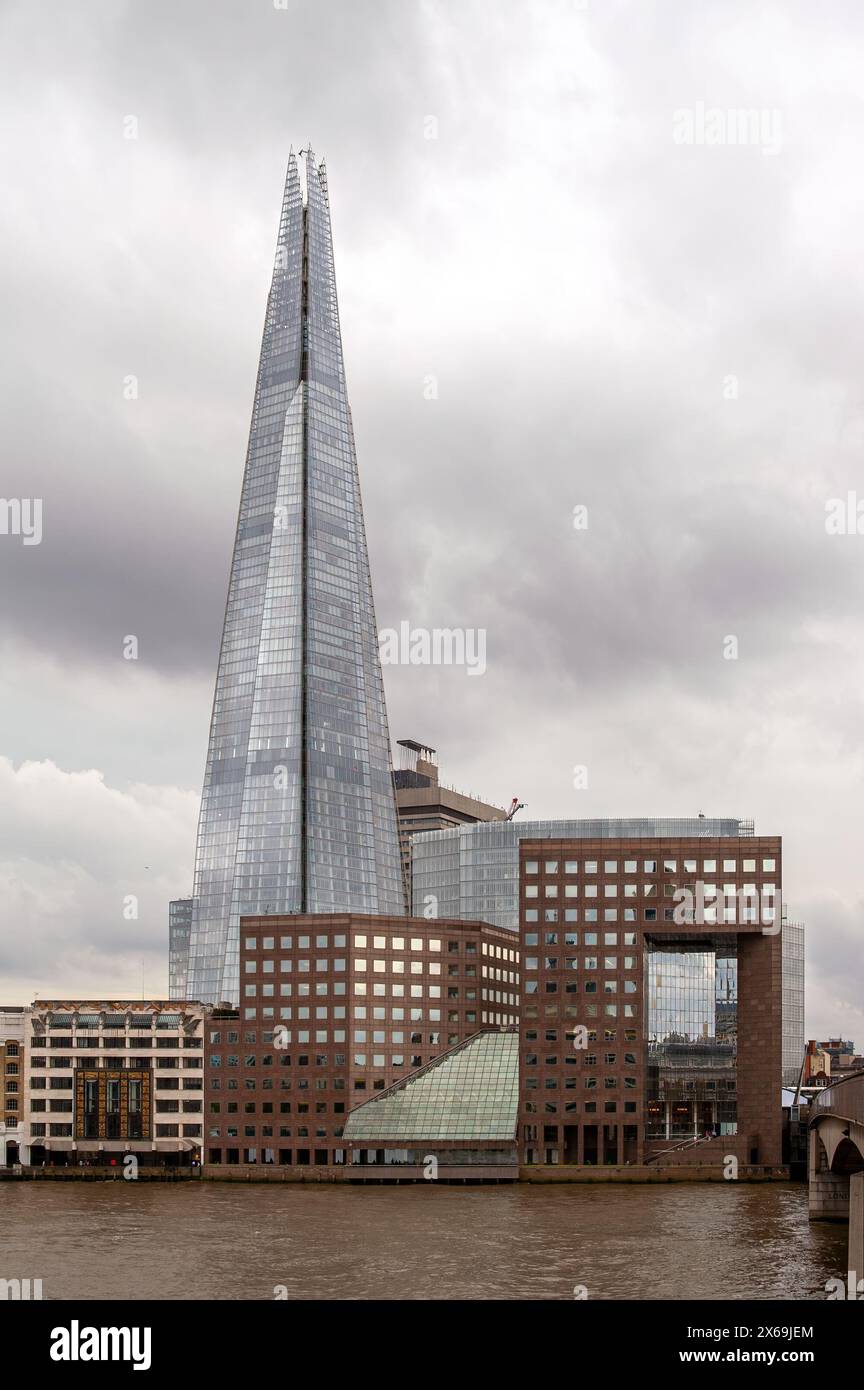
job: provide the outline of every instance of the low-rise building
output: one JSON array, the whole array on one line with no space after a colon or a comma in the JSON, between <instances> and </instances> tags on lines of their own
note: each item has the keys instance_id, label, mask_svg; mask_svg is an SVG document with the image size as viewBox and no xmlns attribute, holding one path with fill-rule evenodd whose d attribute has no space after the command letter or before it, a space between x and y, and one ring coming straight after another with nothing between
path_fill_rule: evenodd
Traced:
<instances>
[{"instance_id":1,"label":"low-rise building","mask_svg":"<svg viewBox=\"0 0 864 1390\"><path fill-rule=\"evenodd\" d=\"M202 1135L203 1097L203 1007L198 1003L157 1000L114 1001L37 999L26 1013L26 1118L30 1151L23 1160L34 1166L118 1165L131 1153L142 1166L189 1166L199 1163Z\"/></svg>"},{"instance_id":2,"label":"low-rise building","mask_svg":"<svg viewBox=\"0 0 864 1390\"><path fill-rule=\"evenodd\" d=\"M22 1006L0 1006L0 1167L11 1167L21 1161L21 1154L25 1147L25 1106L24 1102L26 1009Z\"/></svg>"}]
</instances>

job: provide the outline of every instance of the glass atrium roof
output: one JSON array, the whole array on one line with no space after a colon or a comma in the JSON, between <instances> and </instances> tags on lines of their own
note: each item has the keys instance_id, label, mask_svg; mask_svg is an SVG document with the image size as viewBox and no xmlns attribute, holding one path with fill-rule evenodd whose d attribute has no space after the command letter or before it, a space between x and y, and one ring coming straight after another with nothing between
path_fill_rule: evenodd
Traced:
<instances>
[{"instance_id":1,"label":"glass atrium roof","mask_svg":"<svg viewBox=\"0 0 864 1390\"><path fill-rule=\"evenodd\" d=\"M366 1141L377 1144L386 1141L435 1143L449 1140L510 1141L515 1140L518 1104L518 1036L517 1032L482 1032L349 1113L344 1132L345 1141Z\"/></svg>"}]
</instances>

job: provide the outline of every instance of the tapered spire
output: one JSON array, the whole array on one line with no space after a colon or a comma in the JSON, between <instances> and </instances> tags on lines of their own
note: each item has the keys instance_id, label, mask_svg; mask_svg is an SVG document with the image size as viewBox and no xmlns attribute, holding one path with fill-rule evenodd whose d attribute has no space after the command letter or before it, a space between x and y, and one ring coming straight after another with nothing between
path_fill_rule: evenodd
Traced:
<instances>
[{"instance_id":1,"label":"tapered spire","mask_svg":"<svg viewBox=\"0 0 864 1390\"><path fill-rule=\"evenodd\" d=\"M310 148L303 152L306 174L305 205L296 156L289 154L274 266L265 322L218 669L198 834L188 985L191 998L238 1001L239 918L242 914L346 911L399 914L405 911L387 721L352 427L345 385L326 178Z\"/></svg>"}]
</instances>

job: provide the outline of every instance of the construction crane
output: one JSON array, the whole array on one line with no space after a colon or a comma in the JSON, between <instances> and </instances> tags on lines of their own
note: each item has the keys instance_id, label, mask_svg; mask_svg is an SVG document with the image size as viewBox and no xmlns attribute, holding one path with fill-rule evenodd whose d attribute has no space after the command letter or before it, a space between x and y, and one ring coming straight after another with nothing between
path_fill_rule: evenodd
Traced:
<instances>
[{"instance_id":1,"label":"construction crane","mask_svg":"<svg viewBox=\"0 0 864 1390\"><path fill-rule=\"evenodd\" d=\"M514 818L516 813L522 809L524 809L525 803L519 802L518 797L513 797L509 810L505 818L506 821L510 821Z\"/></svg>"}]
</instances>

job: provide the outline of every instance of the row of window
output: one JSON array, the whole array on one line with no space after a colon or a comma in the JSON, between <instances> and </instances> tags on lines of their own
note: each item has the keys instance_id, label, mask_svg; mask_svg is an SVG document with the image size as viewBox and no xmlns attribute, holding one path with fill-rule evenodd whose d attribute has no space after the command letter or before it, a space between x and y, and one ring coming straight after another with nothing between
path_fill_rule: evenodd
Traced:
<instances>
[{"instance_id":1,"label":"row of window","mask_svg":"<svg viewBox=\"0 0 864 1390\"><path fill-rule=\"evenodd\" d=\"M341 1126L335 1129L332 1136L326 1126L315 1128L315 1138L341 1137L343 1131ZM239 1126L225 1126L224 1138L239 1138ZM243 1137L256 1138L258 1134L256 1125L245 1125L243 1129ZM298 1126L296 1132L296 1138L310 1138L310 1129L306 1126ZM223 1133L219 1126L208 1128L208 1138L221 1138ZM261 1130L261 1137L275 1137L273 1126L262 1125ZM291 1127L279 1126L278 1137L293 1137ZM329 1163L326 1153L315 1161L324 1164ZM255 1162L255 1150L250 1150L251 1158L247 1156L245 1162ZM209 1162L218 1162L221 1160L210 1158ZM268 1162L274 1162L271 1157Z\"/></svg>"},{"instance_id":2,"label":"row of window","mask_svg":"<svg viewBox=\"0 0 864 1390\"><path fill-rule=\"evenodd\" d=\"M441 938L408 938L396 936L375 935L370 938L364 934L356 934L353 939L354 949L368 950L371 939L372 949L380 950L420 952L425 951L442 952L443 944ZM248 951L299 950L313 949L313 938L307 934L296 937L287 935L279 935L277 949L275 936L262 937L259 948L257 937L244 937L244 949ZM347 937L343 934L334 935L320 934L314 937L314 949L346 949ZM514 960L517 954L509 948L483 942L483 954L494 954L499 958ZM447 943L448 952L456 954L462 949L469 955L477 954L477 942L452 940Z\"/></svg>"},{"instance_id":3,"label":"row of window","mask_svg":"<svg viewBox=\"0 0 864 1390\"><path fill-rule=\"evenodd\" d=\"M559 946L559 934L566 947L579 946L579 932L568 931L561 934L554 931L543 933L543 941L545 946ZM585 931L582 935L582 946L599 946L601 933ZM619 945L619 933L614 931L602 932L602 943L604 947ZM637 942L636 932L625 932L620 934L622 946L635 946ZM526 933L525 940L526 946L539 946L539 933L534 933Z\"/></svg>"},{"instance_id":4,"label":"row of window","mask_svg":"<svg viewBox=\"0 0 864 1390\"><path fill-rule=\"evenodd\" d=\"M42 1036L33 1038L30 1045L34 1049L57 1048L93 1050L101 1047L118 1051L126 1049L147 1050L155 1048L161 1050L180 1049L200 1049L202 1045L202 1037L159 1036L155 1037L145 1036L134 1033L129 1035L109 1035L75 1034L74 1039L67 1032L60 1036L53 1035L49 1038Z\"/></svg>"},{"instance_id":5,"label":"row of window","mask_svg":"<svg viewBox=\"0 0 864 1390\"><path fill-rule=\"evenodd\" d=\"M763 882L759 887L753 882L741 884L724 883L719 893L717 884L703 883L701 889L703 899L711 900L719 896L733 899L758 898L771 898L777 893L776 884ZM602 897L614 898L619 896L619 887L624 898L659 897L657 882L649 882L641 884L604 883ZM672 899L686 890L696 896L697 888L696 883L677 886L671 883L662 885L664 898ZM583 884L581 896L587 899L597 899L600 895L598 884ZM543 898L552 899L559 898L559 884L547 883L543 885ZM568 899L580 898L580 886L576 884L565 884L563 896ZM524 889L525 899L537 899L540 895L540 884L527 884Z\"/></svg>"},{"instance_id":6,"label":"row of window","mask_svg":"<svg viewBox=\"0 0 864 1390\"><path fill-rule=\"evenodd\" d=\"M615 955L606 955L602 957L591 955L582 957L582 968L589 970L603 969L609 971L632 971L637 969L637 957L630 955L619 957ZM543 969L552 971L560 969L580 969L580 957L560 957L546 956L543 959ZM535 971L540 969L540 957L525 957L525 971ZM600 959L604 960L602 968L599 964Z\"/></svg>"},{"instance_id":7,"label":"row of window","mask_svg":"<svg viewBox=\"0 0 864 1390\"><path fill-rule=\"evenodd\" d=\"M638 1010L635 1005L627 1003L620 1006L616 1003L605 1003L603 1007L603 1013L605 1017L612 1017L637 1018ZM589 1003L584 1006L584 1012L587 1017L597 1017L599 1005ZM580 993L579 982L567 983L563 993L572 995ZM526 995L539 994L539 982L530 982L526 988ZM546 995L554 994L558 992L557 982L546 983L545 990ZM585 985L585 994L597 994L596 982L588 981ZM579 1010L573 1009L573 1015L578 1014ZM527 1014L523 1016L536 1016L536 1014ZM550 1012L557 1013L557 1007Z\"/></svg>"},{"instance_id":8,"label":"row of window","mask_svg":"<svg viewBox=\"0 0 864 1390\"><path fill-rule=\"evenodd\" d=\"M202 1137L202 1126L198 1124L156 1124L155 1129L155 1138L162 1138L180 1137L182 1129L182 1137ZM31 1136L35 1138L44 1137L58 1137L72 1138L73 1128L71 1124L55 1124L35 1123L30 1126Z\"/></svg>"},{"instance_id":9,"label":"row of window","mask_svg":"<svg viewBox=\"0 0 864 1390\"><path fill-rule=\"evenodd\" d=\"M747 903L739 909L728 907L721 910L714 905L704 906L696 916L693 909L682 904L675 908L664 908L662 920L668 922L679 921L723 922L729 924L758 922L761 909L761 920L766 923L775 921L775 908L772 901L760 905ZM619 916L619 908L604 908L602 920L607 923L620 921L635 923L638 919L638 909L626 906ZM597 908L585 908L581 913L581 920L587 923L596 923L600 920ZM580 920L579 909L569 908L563 911L563 922L575 923ZM543 922L554 923L562 920L556 908L544 910ZM522 915L526 924L540 921L537 909L526 909ZM653 922L658 920L658 908L644 908L643 921Z\"/></svg>"},{"instance_id":10,"label":"row of window","mask_svg":"<svg viewBox=\"0 0 864 1390\"><path fill-rule=\"evenodd\" d=\"M598 1114L598 1103L594 1101L585 1101L582 1107L584 1114ZM608 1101L603 1103L603 1113L615 1115L618 1111L618 1101ZM559 1114L559 1106L557 1102L547 1102L543 1106L543 1114ZM570 1114L579 1112L579 1102L569 1101L563 1105L563 1111ZM623 1106L623 1113L628 1114L637 1113L637 1103L632 1101L624 1101ZM527 1114L537 1114L538 1110L536 1104L527 1101L524 1108Z\"/></svg>"},{"instance_id":11,"label":"row of window","mask_svg":"<svg viewBox=\"0 0 864 1390\"><path fill-rule=\"evenodd\" d=\"M544 1042L557 1042L559 1038L559 1029L546 1029L544 1033ZM604 1042L609 1043L616 1043L619 1036L616 1029L605 1029L604 1034ZM625 1042L635 1043L639 1040L636 1030L624 1030L623 1037ZM538 1031L534 1029L525 1029L524 1034L525 1042L538 1041ZM596 1043L599 1039L598 1030L590 1030L587 1034L587 1041ZM573 1039L575 1033L569 1029L565 1032L565 1036L568 1041Z\"/></svg>"},{"instance_id":12,"label":"row of window","mask_svg":"<svg viewBox=\"0 0 864 1390\"><path fill-rule=\"evenodd\" d=\"M674 873L678 871L678 859L664 858L663 860L647 859L642 860L642 873L653 874L661 872L660 865L663 873ZM757 858L722 858L722 871L734 873L739 871L743 873L756 872ZM684 873L699 873L697 858L685 858L680 861ZM542 871L546 874L557 874L562 870L558 860L545 860ZM718 859L712 858L702 860L702 873L718 873ZM626 875L639 873L637 859L623 860L622 872ZM565 875L578 874L580 864L575 860L567 860L562 863ZM530 876L540 873L540 861L527 860L524 865L524 872ZM586 874L598 874L598 860L584 860L582 871ZM766 857L761 860L763 873L776 871L776 858ZM619 872L617 860L604 860L602 871L606 874Z\"/></svg>"},{"instance_id":13,"label":"row of window","mask_svg":"<svg viewBox=\"0 0 864 1390\"><path fill-rule=\"evenodd\" d=\"M372 996L421 999L425 998L438 999L442 997L442 986L427 983L408 986L397 982L390 981L387 985L377 984L372 986ZM246 983L243 988L244 998L294 998L294 985L281 983L277 993L275 985L270 983L254 984ZM336 982L330 988L326 985L316 986L315 993L316 997L327 997L332 987L333 997L343 997L346 993L345 982ZM356 997L365 997L370 993L368 984L364 981L354 981L352 993ZM306 998L311 996L311 987L300 984L297 988L297 997Z\"/></svg>"},{"instance_id":14,"label":"row of window","mask_svg":"<svg viewBox=\"0 0 864 1390\"><path fill-rule=\"evenodd\" d=\"M72 1069L82 1065L81 1057L59 1056L52 1055L48 1057L40 1056L31 1057L31 1068ZM203 1059L199 1056L180 1059L158 1058L153 1061L152 1065L156 1070L182 1067L189 1070L200 1069L203 1065ZM150 1058L129 1058L130 1069L139 1068L143 1070L149 1070L151 1066ZM103 1070L116 1065L116 1069L122 1069L125 1059L101 1058ZM85 1065L92 1070L96 1063L87 1059Z\"/></svg>"},{"instance_id":15,"label":"row of window","mask_svg":"<svg viewBox=\"0 0 864 1390\"><path fill-rule=\"evenodd\" d=\"M427 974L437 976L443 974L441 961L414 960L410 961L373 958L371 965L372 973L412 974L417 975ZM251 975L275 974L277 961L270 959L259 962L247 958L244 963L244 973ZM295 961L285 958L278 961L280 975L293 973L296 965L297 974L311 973L313 962L307 958ZM329 961L325 958L315 958L314 969L316 973L346 972L347 958L336 958ZM357 973L365 973L370 969L367 957L357 957L353 963ZM458 974L458 966L453 971ZM406 972L406 963L409 968Z\"/></svg>"},{"instance_id":16,"label":"row of window","mask_svg":"<svg viewBox=\"0 0 864 1390\"><path fill-rule=\"evenodd\" d=\"M583 1058L579 1052L562 1058L565 1065L577 1065L581 1062L586 1067L592 1068L600 1065L598 1060L599 1054L593 1053L586 1053ZM525 1053L523 1059L525 1065L534 1066L540 1065L539 1054L535 1053ZM557 1067L560 1059L555 1055L545 1055L542 1060L542 1066ZM617 1053L605 1052L603 1056L603 1065L612 1066L617 1064ZM623 1057L625 1065L637 1065L636 1053L624 1052Z\"/></svg>"},{"instance_id":17,"label":"row of window","mask_svg":"<svg viewBox=\"0 0 864 1390\"><path fill-rule=\"evenodd\" d=\"M335 1102L322 1101L314 1103L314 1113L319 1116L329 1113L331 1103L333 1114L344 1114L346 1107L345 1102ZM306 1115L312 1112L309 1102L294 1103L294 1113ZM258 1101L248 1101L243 1103L243 1114L258 1114ZM260 1103L260 1113L271 1114L275 1113L275 1102L266 1101ZM239 1102L229 1102L224 1103L224 1111L228 1114L239 1114ZM221 1114L223 1109L223 1103L219 1101L209 1103L208 1110L209 1114ZM279 1114L292 1114L292 1102L279 1102Z\"/></svg>"},{"instance_id":18,"label":"row of window","mask_svg":"<svg viewBox=\"0 0 864 1390\"><path fill-rule=\"evenodd\" d=\"M617 1089L618 1083L618 1078L614 1076L607 1076L600 1078L593 1076L587 1076L582 1078L584 1090L598 1089L601 1078L603 1082L603 1088L608 1090ZM556 1091L559 1087L559 1079L554 1076L546 1076L543 1082L543 1089ZM540 1089L540 1079L536 1077L529 1077L525 1079L524 1085L526 1090L533 1090ZM637 1085L636 1077L623 1077L624 1089L635 1089ZM575 1083L574 1078L568 1078L565 1088L572 1089Z\"/></svg>"},{"instance_id":19,"label":"row of window","mask_svg":"<svg viewBox=\"0 0 864 1390\"><path fill-rule=\"evenodd\" d=\"M595 980L584 980L580 989L580 982L566 982L564 992L569 994L584 993L590 995L600 993L600 982ZM602 992L606 995L616 995L619 991L618 982L614 979L604 979ZM621 991L625 994L637 994L637 982L626 979L621 987ZM537 982L529 982L526 986L526 994L539 993ZM550 985L546 984L544 992L548 994L557 992L557 984Z\"/></svg>"},{"instance_id":20,"label":"row of window","mask_svg":"<svg viewBox=\"0 0 864 1390\"><path fill-rule=\"evenodd\" d=\"M280 1077L277 1086L272 1076L261 1078L248 1078L244 1080L242 1089L253 1092L274 1090L287 1091L294 1089L295 1083L297 1089L303 1091L314 1090L318 1091L345 1090L345 1077L324 1075L311 1081L305 1078ZM233 1076L225 1079L224 1090L235 1091L241 1089L239 1080ZM218 1075L211 1078L209 1090L216 1091L223 1089L223 1081Z\"/></svg>"},{"instance_id":21,"label":"row of window","mask_svg":"<svg viewBox=\"0 0 864 1390\"><path fill-rule=\"evenodd\" d=\"M184 1090L202 1090L204 1080L200 1077L170 1077L156 1076L154 1082L156 1089ZM47 1077L33 1075L30 1082L32 1090L73 1090L73 1077ZM102 1070L122 1070L122 1067L110 1067L106 1065ZM106 1063L111 1059L105 1059Z\"/></svg>"}]
</instances>

